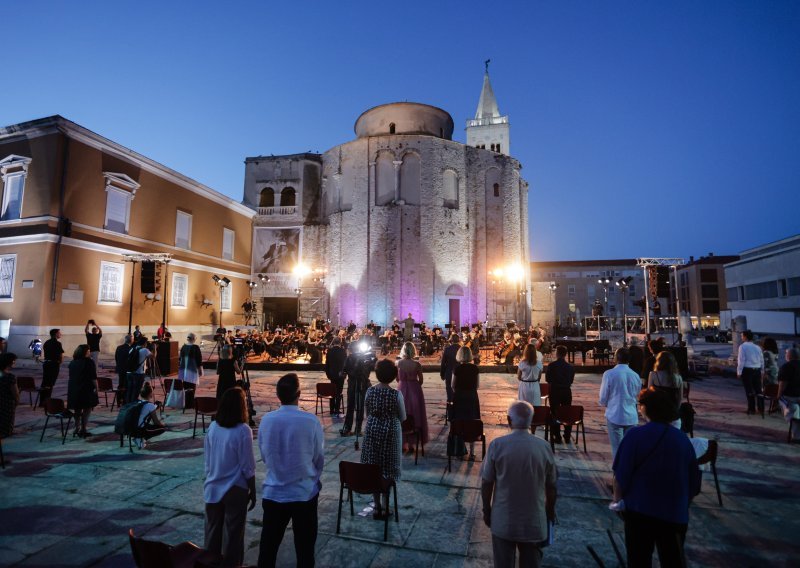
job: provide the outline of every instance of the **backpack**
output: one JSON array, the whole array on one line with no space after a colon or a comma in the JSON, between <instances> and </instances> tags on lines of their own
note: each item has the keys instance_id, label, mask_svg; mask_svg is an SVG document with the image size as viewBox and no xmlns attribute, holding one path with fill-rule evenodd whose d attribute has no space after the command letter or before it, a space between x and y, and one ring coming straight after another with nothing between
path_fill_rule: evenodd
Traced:
<instances>
[{"instance_id":1,"label":"backpack","mask_svg":"<svg viewBox=\"0 0 800 568\"><path fill-rule=\"evenodd\" d=\"M126 367L126 371L130 373L136 373L140 366L140 357L139 357L141 348L137 346L131 349L127 357Z\"/></svg>"},{"instance_id":2,"label":"backpack","mask_svg":"<svg viewBox=\"0 0 800 568\"><path fill-rule=\"evenodd\" d=\"M146 401L139 401L128 403L121 407L115 421L114 432L119 435L134 435L138 428L138 424L142 408Z\"/></svg>"}]
</instances>

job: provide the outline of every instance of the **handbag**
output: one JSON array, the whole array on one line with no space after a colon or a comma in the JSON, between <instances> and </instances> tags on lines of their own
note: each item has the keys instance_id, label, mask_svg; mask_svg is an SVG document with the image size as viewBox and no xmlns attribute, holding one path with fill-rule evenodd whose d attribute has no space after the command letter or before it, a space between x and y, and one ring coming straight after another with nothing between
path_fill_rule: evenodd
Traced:
<instances>
[{"instance_id":1,"label":"handbag","mask_svg":"<svg viewBox=\"0 0 800 568\"><path fill-rule=\"evenodd\" d=\"M177 390L175 387L177 381L173 381L169 392L164 405L170 407L178 409L184 409L185 405L185 390L182 388Z\"/></svg>"}]
</instances>

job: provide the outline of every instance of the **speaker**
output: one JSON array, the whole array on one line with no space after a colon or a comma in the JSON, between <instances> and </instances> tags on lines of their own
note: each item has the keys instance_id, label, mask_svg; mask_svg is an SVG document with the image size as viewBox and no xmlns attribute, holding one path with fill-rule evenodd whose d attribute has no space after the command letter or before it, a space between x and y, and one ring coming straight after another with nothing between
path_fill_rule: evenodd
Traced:
<instances>
[{"instance_id":1,"label":"speaker","mask_svg":"<svg viewBox=\"0 0 800 568\"><path fill-rule=\"evenodd\" d=\"M670 268L666 266L659 266L657 269L656 287L657 293L657 297L662 298L671 298L670 283Z\"/></svg>"},{"instance_id":2,"label":"speaker","mask_svg":"<svg viewBox=\"0 0 800 568\"><path fill-rule=\"evenodd\" d=\"M152 261L144 261L141 263L140 284L141 294L156 293L156 263Z\"/></svg>"}]
</instances>

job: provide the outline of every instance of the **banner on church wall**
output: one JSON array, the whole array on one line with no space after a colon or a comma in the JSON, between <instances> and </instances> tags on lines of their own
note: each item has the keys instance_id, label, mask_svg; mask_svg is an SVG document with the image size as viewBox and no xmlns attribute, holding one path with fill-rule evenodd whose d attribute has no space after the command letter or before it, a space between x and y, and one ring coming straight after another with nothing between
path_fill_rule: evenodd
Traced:
<instances>
[{"instance_id":1,"label":"banner on church wall","mask_svg":"<svg viewBox=\"0 0 800 568\"><path fill-rule=\"evenodd\" d=\"M266 282L256 279L258 286L253 295L262 297L294 295L294 289L297 285L296 278L294 271L300 260L302 231L301 227L277 228L255 227L252 262L254 277L260 274L268 277L270 281Z\"/></svg>"}]
</instances>

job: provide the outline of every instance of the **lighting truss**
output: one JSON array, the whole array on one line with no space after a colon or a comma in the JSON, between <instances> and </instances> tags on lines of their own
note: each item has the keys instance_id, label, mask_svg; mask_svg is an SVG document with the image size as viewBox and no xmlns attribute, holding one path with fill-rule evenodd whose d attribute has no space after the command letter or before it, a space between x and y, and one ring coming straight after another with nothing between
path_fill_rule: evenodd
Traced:
<instances>
[{"instance_id":1,"label":"lighting truss","mask_svg":"<svg viewBox=\"0 0 800 568\"><path fill-rule=\"evenodd\" d=\"M670 267L681 266L685 264L685 260L682 258L636 258L637 266L641 267L660 266L665 266Z\"/></svg>"}]
</instances>

